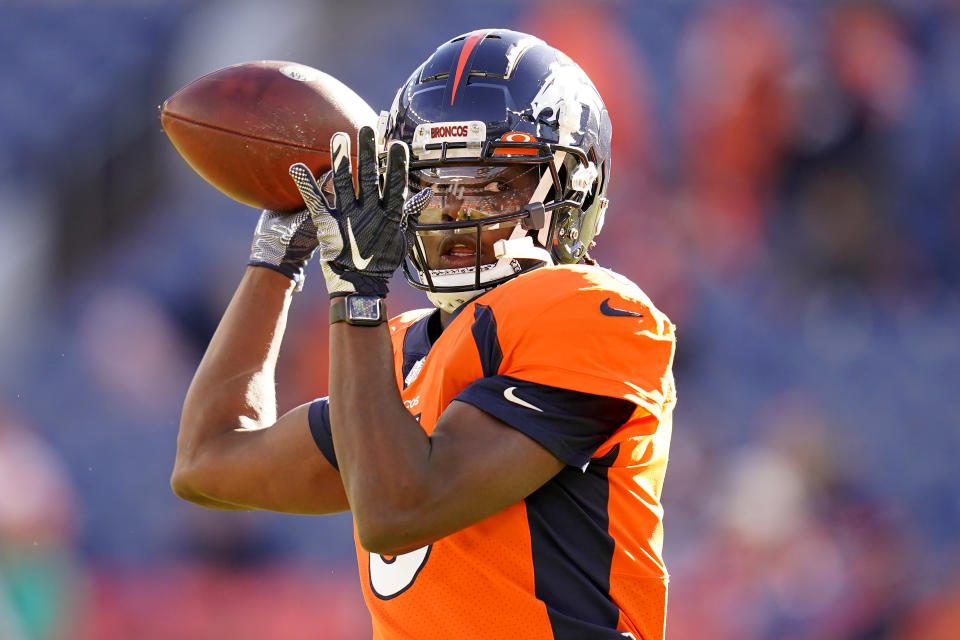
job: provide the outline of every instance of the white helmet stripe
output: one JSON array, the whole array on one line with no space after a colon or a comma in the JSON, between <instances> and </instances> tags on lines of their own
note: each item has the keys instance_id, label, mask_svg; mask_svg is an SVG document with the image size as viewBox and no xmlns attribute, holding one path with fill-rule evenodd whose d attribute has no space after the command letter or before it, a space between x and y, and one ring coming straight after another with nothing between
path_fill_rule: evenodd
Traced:
<instances>
[{"instance_id":1,"label":"white helmet stripe","mask_svg":"<svg viewBox=\"0 0 960 640\"><path fill-rule=\"evenodd\" d=\"M544 202L549 189L554 186L552 174L552 171L545 171L530 201L531 203L536 202L540 203ZM547 217L543 228L538 231L537 239L540 245L547 248L548 246L552 214L551 212ZM563 151L559 151L554 154L553 163L554 169L558 172L563 163L567 154ZM555 194L556 199L562 199L563 194Z\"/></svg>"}]
</instances>

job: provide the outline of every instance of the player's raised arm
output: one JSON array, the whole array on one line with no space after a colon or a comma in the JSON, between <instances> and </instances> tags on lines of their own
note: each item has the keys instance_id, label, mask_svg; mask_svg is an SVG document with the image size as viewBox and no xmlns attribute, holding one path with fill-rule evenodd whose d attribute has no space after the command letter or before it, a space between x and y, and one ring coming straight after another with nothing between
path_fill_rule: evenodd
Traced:
<instances>
[{"instance_id":1,"label":"player's raised arm","mask_svg":"<svg viewBox=\"0 0 960 640\"><path fill-rule=\"evenodd\" d=\"M325 170L331 133L339 130L355 131L361 124L376 120L375 112L351 88L322 71L299 63L273 60L230 65L192 81L173 94L160 107L161 124L176 149L201 177L235 200L265 210L258 225L249 268L191 384L184 407L172 485L179 496L207 506L223 508L257 508L315 513L346 509L343 490L329 450L322 454L311 440L312 428L326 429L327 404L321 401L300 407L277 420L273 388L274 368L292 291L302 281L303 265L318 245L310 216L299 209L303 200L286 174L292 161L303 161L315 170Z\"/></svg>"},{"instance_id":2,"label":"player's raised arm","mask_svg":"<svg viewBox=\"0 0 960 640\"><path fill-rule=\"evenodd\" d=\"M336 207L330 205L305 165L290 167L319 231L321 264L331 298L331 335L330 416L332 440L361 543L369 551L388 554L407 552L472 524L517 502L555 475L565 465L535 441L484 412L464 404L451 408L449 421L456 424L438 441L427 435L405 407L399 393L383 299L387 292L387 281L400 264L407 249L409 227L433 193L427 187L405 202L409 154L403 143L390 146L383 188L378 185L374 133L368 126L358 133L358 194L354 189L348 136L338 133L331 142Z\"/></svg>"},{"instance_id":3,"label":"player's raised arm","mask_svg":"<svg viewBox=\"0 0 960 640\"><path fill-rule=\"evenodd\" d=\"M348 509L338 472L314 445L308 422L309 405L302 405L278 419L274 387L274 371L293 292L303 281L303 268L318 244L310 216L303 212L284 214L265 211L260 218L253 242L250 264L212 339L189 388L184 405L171 484L178 496L204 506L226 509L258 508L297 513L328 513Z\"/></svg>"}]
</instances>

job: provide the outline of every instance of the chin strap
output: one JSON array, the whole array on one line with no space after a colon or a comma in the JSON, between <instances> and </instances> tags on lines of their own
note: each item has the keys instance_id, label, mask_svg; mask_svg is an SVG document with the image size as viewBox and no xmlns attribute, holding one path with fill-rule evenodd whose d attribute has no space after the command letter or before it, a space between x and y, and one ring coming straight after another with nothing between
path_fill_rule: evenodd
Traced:
<instances>
[{"instance_id":1,"label":"chin strap","mask_svg":"<svg viewBox=\"0 0 960 640\"><path fill-rule=\"evenodd\" d=\"M545 264L553 264L549 252L534 245L532 237L525 236L510 240L498 240L494 245L494 251L498 260L507 259L511 270L520 268L514 261L518 259L526 259L539 261ZM428 298L434 306L444 311L451 313L474 298L485 292L489 288L484 289L456 292L425 292ZM488 273L495 265L483 265ZM472 268L469 277L473 277Z\"/></svg>"},{"instance_id":2,"label":"chin strap","mask_svg":"<svg viewBox=\"0 0 960 640\"><path fill-rule=\"evenodd\" d=\"M552 262L550 255L546 250L534 245L533 238L529 236L512 239L502 239L495 242L494 247L495 257L499 259L505 258L512 259L530 259L542 261L548 263Z\"/></svg>"}]
</instances>

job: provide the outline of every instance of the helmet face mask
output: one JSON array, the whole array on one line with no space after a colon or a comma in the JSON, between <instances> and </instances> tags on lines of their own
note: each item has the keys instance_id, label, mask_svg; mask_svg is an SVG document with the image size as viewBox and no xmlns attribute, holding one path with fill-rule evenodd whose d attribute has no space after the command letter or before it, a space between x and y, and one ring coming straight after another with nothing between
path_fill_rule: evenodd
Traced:
<instances>
[{"instance_id":1,"label":"helmet face mask","mask_svg":"<svg viewBox=\"0 0 960 640\"><path fill-rule=\"evenodd\" d=\"M540 179L538 168L531 166L474 166L436 166L428 169L411 171L410 187L414 192L429 186L434 194L426 203L418 218L419 224L424 225L491 218L521 211L529 202Z\"/></svg>"},{"instance_id":2,"label":"helmet face mask","mask_svg":"<svg viewBox=\"0 0 960 640\"><path fill-rule=\"evenodd\" d=\"M519 222L529 216L525 209L540 179L537 167L530 165L498 166L459 166L440 166L411 172L410 183L412 191L430 187L434 195L428 200L415 225L417 245L414 249L413 261L424 275L428 287L435 287L434 275L439 278L460 273L464 267L472 267L478 275L481 267L497 261L493 242L510 238ZM474 286L481 283L475 277Z\"/></svg>"},{"instance_id":3,"label":"helmet face mask","mask_svg":"<svg viewBox=\"0 0 960 640\"><path fill-rule=\"evenodd\" d=\"M526 271L549 264L579 262L602 222L610 169L610 120L601 98L583 71L560 51L529 35L506 30L485 30L463 35L444 44L412 74L396 96L390 111L381 113L377 140L383 153L394 140L406 141L411 151L411 190L432 187L436 193L414 227L416 239L403 266L409 284L425 291L436 306L449 312L479 294ZM437 236L459 235L457 250L437 245ZM449 251L445 259L436 254L441 248Z\"/></svg>"}]
</instances>

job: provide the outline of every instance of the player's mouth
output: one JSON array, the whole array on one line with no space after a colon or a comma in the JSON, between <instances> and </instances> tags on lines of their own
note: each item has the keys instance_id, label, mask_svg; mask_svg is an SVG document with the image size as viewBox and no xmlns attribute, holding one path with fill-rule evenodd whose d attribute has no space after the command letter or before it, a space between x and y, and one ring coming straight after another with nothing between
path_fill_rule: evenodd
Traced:
<instances>
[{"instance_id":1,"label":"player's mouth","mask_svg":"<svg viewBox=\"0 0 960 640\"><path fill-rule=\"evenodd\" d=\"M456 235L445 238L440 247L440 269L471 267L476 264L476 245L475 238L471 236Z\"/></svg>"}]
</instances>

